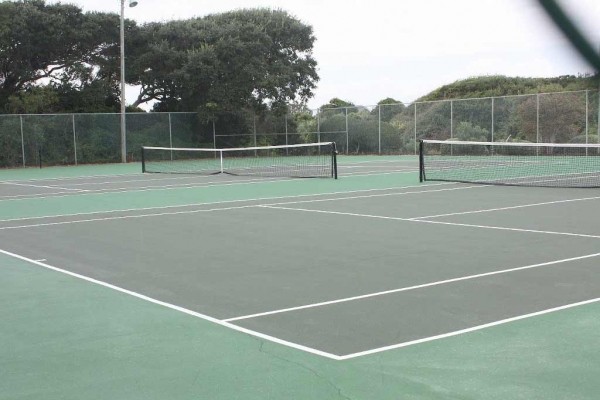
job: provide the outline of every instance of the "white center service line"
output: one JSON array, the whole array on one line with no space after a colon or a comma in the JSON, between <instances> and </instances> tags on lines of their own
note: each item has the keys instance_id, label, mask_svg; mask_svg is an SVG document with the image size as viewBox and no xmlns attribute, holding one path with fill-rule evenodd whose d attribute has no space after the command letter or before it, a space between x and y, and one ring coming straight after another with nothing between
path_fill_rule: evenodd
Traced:
<instances>
[{"instance_id":1,"label":"white center service line","mask_svg":"<svg viewBox=\"0 0 600 400\"><path fill-rule=\"evenodd\" d=\"M406 287L377 292L322 302L280 309L258 313L225 319L223 321L229 322L260 317L276 314L313 308L342 303L365 299L380 296L436 286L485 277L532 269L542 267L591 258L600 256L600 252L587 255L557 260L553 261L506 269L483 273L454 278Z\"/></svg>"}]
</instances>

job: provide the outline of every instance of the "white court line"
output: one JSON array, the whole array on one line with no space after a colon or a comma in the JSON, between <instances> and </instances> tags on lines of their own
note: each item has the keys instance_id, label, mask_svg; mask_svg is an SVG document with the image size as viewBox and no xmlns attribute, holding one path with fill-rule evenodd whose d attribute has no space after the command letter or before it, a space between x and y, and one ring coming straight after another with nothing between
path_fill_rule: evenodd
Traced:
<instances>
[{"instance_id":1,"label":"white court line","mask_svg":"<svg viewBox=\"0 0 600 400\"><path fill-rule=\"evenodd\" d=\"M410 221L422 223L437 224L455 226L467 227L498 230L513 231L522 232L537 233L553 235L558 235L578 237L591 238L600 238L600 235L581 234L575 233L565 232L549 231L529 229L493 226L470 224L456 223L440 221L420 220L411 220L407 220Z\"/></svg>"},{"instance_id":2,"label":"white court line","mask_svg":"<svg viewBox=\"0 0 600 400\"><path fill-rule=\"evenodd\" d=\"M59 192L53 193L49 193L39 196L26 195L6 196L0 197L0 202L9 201L16 201L25 199L29 199L33 200L51 198L71 197L80 195L85 196L119 193L131 193L153 191L163 191L183 189L194 189L208 187L230 186L241 185L248 185L297 181L302 178L283 179L275 178L262 178L250 181L246 180L230 181L226 184L216 181L198 184L168 185L160 185L156 186L140 187L132 189L126 188L102 189L92 189L70 194L66 194ZM388 172L384 173L377 173L359 174L345 175L346 178L354 177L377 176L395 174L406 174L415 172Z\"/></svg>"},{"instance_id":3,"label":"white court line","mask_svg":"<svg viewBox=\"0 0 600 400\"><path fill-rule=\"evenodd\" d=\"M463 186L448 188L427 190L409 191L398 193L390 193L380 194L364 195L344 197L340 197L331 199L325 199L303 200L285 202L266 204L263 206L272 206L288 204L296 204L311 203L331 201L361 199L366 198L383 197L401 195L432 193L438 192L460 190L470 189L485 188L489 186L476 185L474 186Z\"/></svg>"},{"instance_id":4,"label":"white court line","mask_svg":"<svg viewBox=\"0 0 600 400\"><path fill-rule=\"evenodd\" d=\"M133 188L121 187L114 188L94 189L83 190L79 189L69 189L72 190L79 190L79 192L66 194L64 192L46 193L39 195L26 195L4 196L0 197L0 201L10 201L26 199L40 199L66 197L73 197L74 194L93 195L97 195L117 193L126 193L143 192L155 190L160 191L166 190L189 189L224 186L232 186L240 184L246 184L267 183L285 181L287 180L263 178L252 180L237 180L221 182L215 181L203 183L195 183L148 186L142 186Z\"/></svg>"},{"instance_id":5,"label":"white court line","mask_svg":"<svg viewBox=\"0 0 600 400\"><path fill-rule=\"evenodd\" d=\"M179 205L128 209L119 209L103 211L98 211L82 213L60 214L56 215L18 218L0 220L0 222L8 222L32 220L80 216L85 215L108 214L126 212L130 212L156 210L162 210L176 208L193 207L211 205L264 201L313 197L336 195L342 195L352 193L358 193L407 189L419 187L426 187L446 185L455 185L452 183L438 183L434 184L429 184L418 186L412 186L392 187L377 189L368 189L349 191L330 192L318 194L312 194L288 196L278 196L237 200L217 201L213 202L193 203ZM288 204L284 202L272 204ZM399 195L405 192L395 193ZM291 201L292 204L299 201ZM419 192L409 192L412 193L421 193ZM478 188L483 186L474 186Z\"/></svg>"},{"instance_id":6,"label":"white court line","mask_svg":"<svg viewBox=\"0 0 600 400\"><path fill-rule=\"evenodd\" d=\"M60 192L55 192L43 193L43 197L40 195L34 195L30 194L18 195L0 196L0 201L9 200L17 200L22 199L26 200L31 199L44 198L59 197L59 195L64 195L65 198L67 195L66 193L72 194L72 192L58 191Z\"/></svg>"},{"instance_id":7,"label":"white court line","mask_svg":"<svg viewBox=\"0 0 600 400\"><path fill-rule=\"evenodd\" d=\"M177 211L160 213L132 215L97 218L93 218L78 220L53 222L24 225L0 227L0 230L8 230L30 228L43 227L48 226L67 225L80 223L97 222L130 219L150 217L157 217L171 215L191 214L207 212L221 211L225 211L248 208L256 208L256 205L248 205L244 206L225 207L209 209L182 211Z\"/></svg>"},{"instance_id":8,"label":"white court line","mask_svg":"<svg viewBox=\"0 0 600 400\"><path fill-rule=\"evenodd\" d=\"M169 176L167 177L144 179L125 180L94 182L78 183L68 184L71 186L100 185L118 184L127 183L144 182L163 181L167 182L179 180L203 180L212 177L211 175L194 175L190 174L183 177L180 176L174 177ZM198 184L221 183L234 183L256 181L258 182L271 179L269 178L259 178L255 179L251 179L241 180L241 179L226 181L198 182L193 182ZM394 173L396 172L401 173L418 172L418 169L409 170L401 169L396 170L387 170L386 173ZM360 176L365 173L350 173L351 176ZM270 178L273 179L283 180L279 178ZM286 178L284 181L289 181ZM342 176L348 176L347 174Z\"/></svg>"},{"instance_id":9,"label":"white court line","mask_svg":"<svg viewBox=\"0 0 600 400\"><path fill-rule=\"evenodd\" d=\"M497 321L447 333L397 344L382 347L345 355L338 357L338 360L345 360L370 355L382 352L418 344L446 338L476 331L529 318L577 307L600 302L600 298L596 298L588 300L539 311Z\"/></svg>"},{"instance_id":10,"label":"white court line","mask_svg":"<svg viewBox=\"0 0 600 400\"><path fill-rule=\"evenodd\" d=\"M189 175L181 176L165 176L154 178L123 180L104 181L94 182L66 183L70 186L100 185L116 184L129 183L142 182L165 181L190 180L194 180L200 181L213 176L209 175L193 175ZM198 183L208 183L206 182L195 182ZM140 176L147 176L147 174ZM239 182L239 180L236 181Z\"/></svg>"},{"instance_id":11,"label":"white court line","mask_svg":"<svg viewBox=\"0 0 600 400\"><path fill-rule=\"evenodd\" d=\"M377 292L322 302L280 309L225 319L222 321L230 322L289 312L306 309L314 308L364 299L425 288L474 279L491 276L532 269L546 266L553 265L595 257L600 256L600 252L582 256L563 259L547 262L512 268L477 274L427 283L423 284L400 288Z\"/></svg>"},{"instance_id":12,"label":"white court line","mask_svg":"<svg viewBox=\"0 0 600 400\"><path fill-rule=\"evenodd\" d=\"M66 188L55 186L38 185L21 183L11 182L0 182L0 184L29 187L39 188L52 189L56 189L66 191L70 191L85 192L88 191L84 189Z\"/></svg>"},{"instance_id":13,"label":"white court line","mask_svg":"<svg viewBox=\"0 0 600 400\"><path fill-rule=\"evenodd\" d=\"M298 344L281 339L245 328L223 321L213 317L162 301L147 296L109 283L92 278L60 268L13 253L0 249L0 253L53 271L61 273L95 284L135 297L139 299L199 318L230 329L295 349L335 360L340 360L339 356Z\"/></svg>"},{"instance_id":14,"label":"white court line","mask_svg":"<svg viewBox=\"0 0 600 400\"><path fill-rule=\"evenodd\" d=\"M152 298L148 296L102 281L69 271L13 253L0 249L0 253L57 272L61 273L129 295L133 297L189 315L229 328L233 330L288 347L338 361L350 359L417 344L459 335L519 320L592 303L599 302L600 298L593 299L519 316L448 333L364 351L340 356L281 339L232 324L226 320L221 320L178 306Z\"/></svg>"},{"instance_id":15,"label":"white court line","mask_svg":"<svg viewBox=\"0 0 600 400\"><path fill-rule=\"evenodd\" d=\"M596 200L600 199L600 195L595 197L577 198L572 199L560 200L546 202L532 203L514 206L503 207L459 212L441 214L418 217L411 218L411 220L417 220L434 218L450 216L471 214L480 213L499 211L531 207L564 203L573 202L592 200Z\"/></svg>"},{"instance_id":16,"label":"white court line","mask_svg":"<svg viewBox=\"0 0 600 400\"><path fill-rule=\"evenodd\" d=\"M360 217L377 219L403 221L420 223L437 224L445 225L489 229L534 233L569 236L591 238L600 238L600 235L593 235L564 232L549 231L504 227L466 224L438 221L421 220L409 218L394 217L375 215L354 213L330 211L310 209L297 208L266 205L257 205L257 207L262 207L266 208L287 210L329 214L336 215L343 215Z\"/></svg>"},{"instance_id":17,"label":"white court line","mask_svg":"<svg viewBox=\"0 0 600 400\"><path fill-rule=\"evenodd\" d=\"M22 179L4 180L0 181L0 183L21 182L51 181L58 181L63 180L67 181L72 180L76 180L92 178L113 177L129 176L133 176L138 175L143 176L144 174L140 172L131 172L133 173L119 174L92 175L79 176L67 177L49 177L43 178L45 177L26 179Z\"/></svg>"}]
</instances>

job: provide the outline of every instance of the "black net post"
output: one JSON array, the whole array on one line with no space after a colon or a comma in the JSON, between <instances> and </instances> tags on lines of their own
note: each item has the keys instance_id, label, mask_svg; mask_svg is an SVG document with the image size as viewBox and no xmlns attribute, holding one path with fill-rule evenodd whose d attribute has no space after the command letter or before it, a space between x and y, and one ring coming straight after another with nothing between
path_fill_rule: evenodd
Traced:
<instances>
[{"instance_id":1,"label":"black net post","mask_svg":"<svg viewBox=\"0 0 600 400\"><path fill-rule=\"evenodd\" d=\"M424 159L424 145L423 140L419 140L419 182L424 182L425 180Z\"/></svg>"},{"instance_id":2,"label":"black net post","mask_svg":"<svg viewBox=\"0 0 600 400\"><path fill-rule=\"evenodd\" d=\"M142 173L144 173L146 172L145 163L145 154L144 147L141 147L141 155L142 169Z\"/></svg>"},{"instance_id":3,"label":"black net post","mask_svg":"<svg viewBox=\"0 0 600 400\"><path fill-rule=\"evenodd\" d=\"M336 144L334 141L332 144L332 177L334 177L334 179L338 179L337 162L337 151Z\"/></svg>"}]
</instances>

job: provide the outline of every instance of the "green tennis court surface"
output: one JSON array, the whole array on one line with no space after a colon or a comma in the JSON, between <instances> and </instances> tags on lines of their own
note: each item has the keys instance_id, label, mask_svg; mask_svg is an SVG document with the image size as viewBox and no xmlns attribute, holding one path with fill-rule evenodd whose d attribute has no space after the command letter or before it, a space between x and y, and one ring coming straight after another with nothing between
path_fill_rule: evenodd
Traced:
<instances>
[{"instance_id":1,"label":"green tennis court surface","mask_svg":"<svg viewBox=\"0 0 600 400\"><path fill-rule=\"evenodd\" d=\"M0 398L91 399L199 399L399 399L593 399L598 394L600 307L599 190L507 187L431 182L418 184L418 159L411 157L339 157L339 180L141 174L139 164L0 171Z\"/></svg>"}]
</instances>

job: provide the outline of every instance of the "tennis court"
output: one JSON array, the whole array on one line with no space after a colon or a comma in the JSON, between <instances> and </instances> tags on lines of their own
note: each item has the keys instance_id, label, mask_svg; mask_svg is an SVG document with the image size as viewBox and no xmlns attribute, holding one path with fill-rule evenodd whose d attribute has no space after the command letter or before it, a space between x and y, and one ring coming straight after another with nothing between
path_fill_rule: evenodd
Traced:
<instances>
[{"instance_id":1,"label":"tennis court","mask_svg":"<svg viewBox=\"0 0 600 400\"><path fill-rule=\"evenodd\" d=\"M600 328L600 230L599 225L600 193L597 189L508 187L446 182L420 182L416 156L345 157L338 159L339 179L302 179L154 174L141 174L140 164L0 171L0 286L2 295L1 362L5 373L0 389L9 398L62 398L79 393L82 398L192 398L535 398L593 398L600 388L595 378L600 372L600 350L597 333Z\"/></svg>"}]
</instances>

